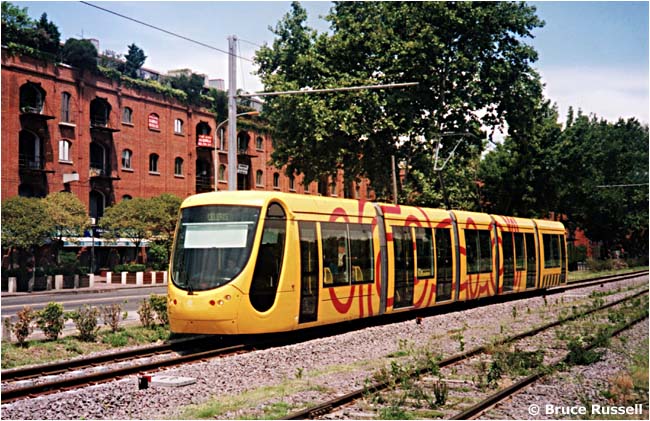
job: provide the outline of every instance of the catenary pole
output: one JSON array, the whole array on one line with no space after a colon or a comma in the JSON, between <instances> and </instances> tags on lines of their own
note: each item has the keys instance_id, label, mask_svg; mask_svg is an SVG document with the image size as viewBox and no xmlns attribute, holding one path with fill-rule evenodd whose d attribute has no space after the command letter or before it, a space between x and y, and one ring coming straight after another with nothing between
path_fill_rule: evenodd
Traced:
<instances>
[{"instance_id":1,"label":"catenary pole","mask_svg":"<svg viewBox=\"0 0 650 421\"><path fill-rule=\"evenodd\" d=\"M229 44L229 79L228 102L228 188L229 192L237 190L237 142L236 129L237 125L236 118L237 111L236 98L236 45L237 37L233 35L228 38Z\"/></svg>"}]
</instances>

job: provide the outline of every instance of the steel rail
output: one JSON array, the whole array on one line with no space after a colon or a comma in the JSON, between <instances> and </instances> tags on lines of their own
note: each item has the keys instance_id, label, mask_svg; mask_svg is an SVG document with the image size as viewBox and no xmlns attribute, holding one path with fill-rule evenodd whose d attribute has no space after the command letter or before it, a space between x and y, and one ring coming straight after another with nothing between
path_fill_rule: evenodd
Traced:
<instances>
[{"instance_id":1,"label":"steel rail","mask_svg":"<svg viewBox=\"0 0 650 421\"><path fill-rule=\"evenodd\" d=\"M502 401L518 392L533 383L545 377L549 373L545 371L538 371L495 393L484 400L470 407L450 418L450 419L455 420L474 419L489 410ZM625 331L631 328L638 323L648 318L647 312L645 315L641 316L621 327L611 332L608 336L610 338L616 336ZM568 362L568 355L559 362L551 366L552 369L557 369L560 365ZM583 351L588 351L597 345L593 342L582 348Z\"/></svg>"},{"instance_id":2,"label":"steel rail","mask_svg":"<svg viewBox=\"0 0 650 421\"><path fill-rule=\"evenodd\" d=\"M205 334L198 337L196 337L172 341L161 344L149 345L136 348L76 359L16 368L2 370L0 375L3 382L23 380L41 376L59 374L76 369L86 368L109 362L121 362L133 359L156 355L174 351L176 347L183 346L187 346L195 342L198 342L206 338Z\"/></svg>"},{"instance_id":3,"label":"steel rail","mask_svg":"<svg viewBox=\"0 0 650 421\"><path fill-rule=\"evenodd\" d=\"M61 389L108 381L114 378L148 370L152 370L213 357L237 350L241 352L254 347L252 344L239 344L231 347L208 350L160 361L80 376L12 389L2 393L1 403L8 402L33 395L54 392ZM61 374L74 369L86 368L99 365L107 362L120 362L174 351L174 348L183 343L186 345L210 337L210 334L159 345L153 345L91 357L21 368L2 370L2 380L22 380L47 375ZM644 271L621 275L612 275L587 281L583 283L576 283L547 290L547 292L555 294L570 289L580 288L603 283L616 282L634 277L647 272ZM442 361L441 367L459 361L482 351L478 348ZM503 341L509 341L535 334L531 333L527 335L518 335ZM545 328L545 330L560 323L556 322ZM507 298L517 299L517 295L513 294ZM573 320L573 316L564 320Z\"/></svg>"},{"instance_id":4,"label":"steel rail","mask_svg":"<svg viewBox=\"0 0 650 421\"><path fill-rule=\"evenodd\" d=\"M41 376L59 374L76 369L85 368L108 362L118 362L160 354L164 352L171 352L176 347L182 344L189 344L209 338L214 335L201 335L197 337L178 340L156 345L151 345L89 357L85 357L76 359L2 370L0 375L3 382L28 379ZM635 272L617 275L610 275L551 288L545 291L552 294L563 292L567 290L581 288L604 283L616 282L632 278L648 272L646 271ZM503 296L516 300L518 294ZM534 293L539 290L530 290Z\"/></svg>"},{"instance_id":5,"label":"steel rail","mask_svg":"<svg viewBox=\"0 0 650 421\"><path fill-rule=\"evenodd\" d=\"M70 388L73 388L85 385L101 383L132 374L145 372L182 364L203 360L219 356L224 356L250 350L253 346L245 345L236 345L229 347L204 351L176 357L166 360L146 363L99 372L86 375L73 377L2 391L1 396L1 402L4 403L27 397L34 397L43 394L51 393Z\"/></svg>"},{"instance_id":6,"label":"steel rail","mask_svg":"<svg viewBox=\"0 0 650 421\"><path fill-rule=\"evenodd\" d=\"M481 353L485 353L489 347L496 345L500 345L516 341L525 338L530 337L549 329L565 323L614 306L649 293L648 288L644 290L632 295L608 303L600 307L588 310L582 313L572 315L525 332L507 337L492 344L479 346L467 351L442 359L438 364L439 368L447 367ZM385 389L389 386L389 381L375 383L367 387L353 391L349 393L294 413L290 414L282 419L292 420L305 419L311 419L325 414L330 412L334 409L361 398L368 393L375 393ZM429 367L422 367L413 371L408 375L412 378L416 378L431 371ZM399 383L399 378L393 381Z\"/></svg>"}]
</instances>

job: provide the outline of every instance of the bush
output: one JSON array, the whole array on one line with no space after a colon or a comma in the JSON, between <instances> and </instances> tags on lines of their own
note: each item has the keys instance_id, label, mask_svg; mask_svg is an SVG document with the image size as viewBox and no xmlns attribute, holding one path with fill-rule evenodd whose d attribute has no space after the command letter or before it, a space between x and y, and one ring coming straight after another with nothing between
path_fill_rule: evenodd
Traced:
<instances>
[{"instance_id":1,"label":"bush","mask_svg":"<svg viewBox=\"0 0 650 421\"><path fill-rule=\"evenodd\" d=\"M45 308L37 312L37 318L36 322L38 326L49 340L56 340L63 329L66 318L64 315L64 310L63 305L55 302L49 302Z\"/></svg>"},{"instance_id":2,"label":"bush","mask_svg":"<svg viewBox=\"0 0 650 421\"><path fill-rule=\"evenodd\" d=\"M151 294L149 300L152 308L155 313L158 320L161 324L166 325L169 323L168 315L167 310L167 296Z\"/></svg>"},{"instance_id":3,"label":"bush","mask_svg":"<svg viewBox=\"0 0 650 421\"><path fill-rule=\"evenodd\" d=\"M95 341L99 328L97 319L100 313L99 309L85 305L74 312L70 313L70 317L74 322L79 332L80 339L87 342Z\"/></svg>"},{"instance_id":4,"label":"bush","mask_svg":"<svg viewBox=\"0 0 650 421\"><path fill-rule=\"evenodd\" d=\"M155 325L154 312L153 308L150 301L143 299L141 304L137 312L139 316L142 326L146 328L151 328Z\"/></svg>"},{"instance_id":5,"label":"bush","mask_svg":"<svg viewBox=\"0 0 650 421\"><path fill-rule=\"evenodd\" d=\"M101 307L101 311L104 323L111 328L111 332L117 332L119 329L120 319L125 320L128 313L122 313L122 305L117 303L109 305L105 305Z\"/></svg>"},{"instance_id":6,"label":"bush","mask_svg":"<svg viewBox=\"0 0 650 421\"><path fill-rule=\"evenodd\" d=\"M166 246L163 244L158 243L154 243L149 246L148 252L148 261L153 270L165 270L168 265L168 252Z\"/></svg>"},{"instance_id":7,"label":"bush","mask_svg":"<svg viewBox=\"0 0 650 421\"><path fill-rule=\"evenodd\" d=\"M32 322L36 316L36 313L28 306L24 306L22 310L17 313L18 319L13 326L13 332L16 337L17 341L20 346L25 346L26 342L26 338L33 332Z\"/></svg>"},{"instance_id":8,"label":"bush","mask_svg":"<svg viewBox=\"0 0 650 421\"><path fill-rule=\"evenodd\" d=\"M121 264L117 265L113 268L113 272L130 272L132 273L145 271L146 267L144 264L138 264L132 263L130 264Z\"/></svg>"},{"instance_id":9,"label":"bush","mask_svg":"<svg viewBox=\"0 0 650 421\"><path fill-rule=\"evenodd\" d=\"M79 263L76 254L72 252L63 252L59 254L59 266L55 272L65 275L73 275L78 272Z\"/></svg>"}]
</instances>

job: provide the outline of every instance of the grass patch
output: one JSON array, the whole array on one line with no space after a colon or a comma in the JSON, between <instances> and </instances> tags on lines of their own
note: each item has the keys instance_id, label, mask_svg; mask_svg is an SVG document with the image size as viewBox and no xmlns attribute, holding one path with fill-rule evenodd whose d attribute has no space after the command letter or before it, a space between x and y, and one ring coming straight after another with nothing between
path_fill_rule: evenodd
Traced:
<instances>
[{"instance_id":1,"label":"grass patch","mask_svg":"<svg viewBox=\"0 0 650 421\"><path fill-rule=\"evenodd\" d=\"M638 266L640 267L635 267L623 269L611 270L595 272L589 271L577 271L569 272L568 277L568 283L587 280L603 276L624 274L643 270L647 270L650 268L647 266Z\"/></svg>"},{"instance_id":2,"label":"grass patch","mask_svg":"<svg viewBox=\"0 0 650 421\"><path fill-rule=\"evenodd\" d=\"M285 416L297 408L283 402L283 398L288 395L313 389L309 383L303 380L286 380L279 385L265 386L240 393L236 395L218 396L202 404L187 406L180 414L180 419L220 419L224 418L245 419L277 419ZM249 408L260 408L261 412L252 412Z\"/></svg>"},{"instance_id":3,"label":"grass patch","mask_svg":"<svg viewBox=\"0 0 650 421\"><path fill-rule=\"evenodd\" d=\"M78 356L119 347L150 344L162 340L169 339L170 333L167 327L157 326L151 329L147 329L140 326L128 326L114 333L109 330L101 330L96 342L85 342L80 340L75 336L62 337L55 341L35 340L28 340L26 349L13 343L2 341L1 354L1 368L5 369L29 365L40 364L69 359Z\"/></svg>"}]
</instances>

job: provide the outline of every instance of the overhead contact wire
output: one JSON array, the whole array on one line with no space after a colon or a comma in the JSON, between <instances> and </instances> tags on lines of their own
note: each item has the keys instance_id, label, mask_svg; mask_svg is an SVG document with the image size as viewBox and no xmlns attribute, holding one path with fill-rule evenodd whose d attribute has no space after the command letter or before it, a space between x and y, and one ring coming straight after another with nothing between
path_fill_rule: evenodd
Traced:
<instances>
[{"instance_id":1,"label":"overhead contact wire","mask_svg":"<svg viewBox=\"0 0 650 421\"><path fill-rule=\"evenodd\" d=\"M191 42L204 47L210 49L230 55L231 54L227 51L193 39L167 30L156 26L122 14L113 11L84 1L80 1L81 3L114 15L131 21L139 24L159 31L178 38ZM235 56L245 61L254 62L250 59L245 57Z\"/></svg>"}]
</instances>

